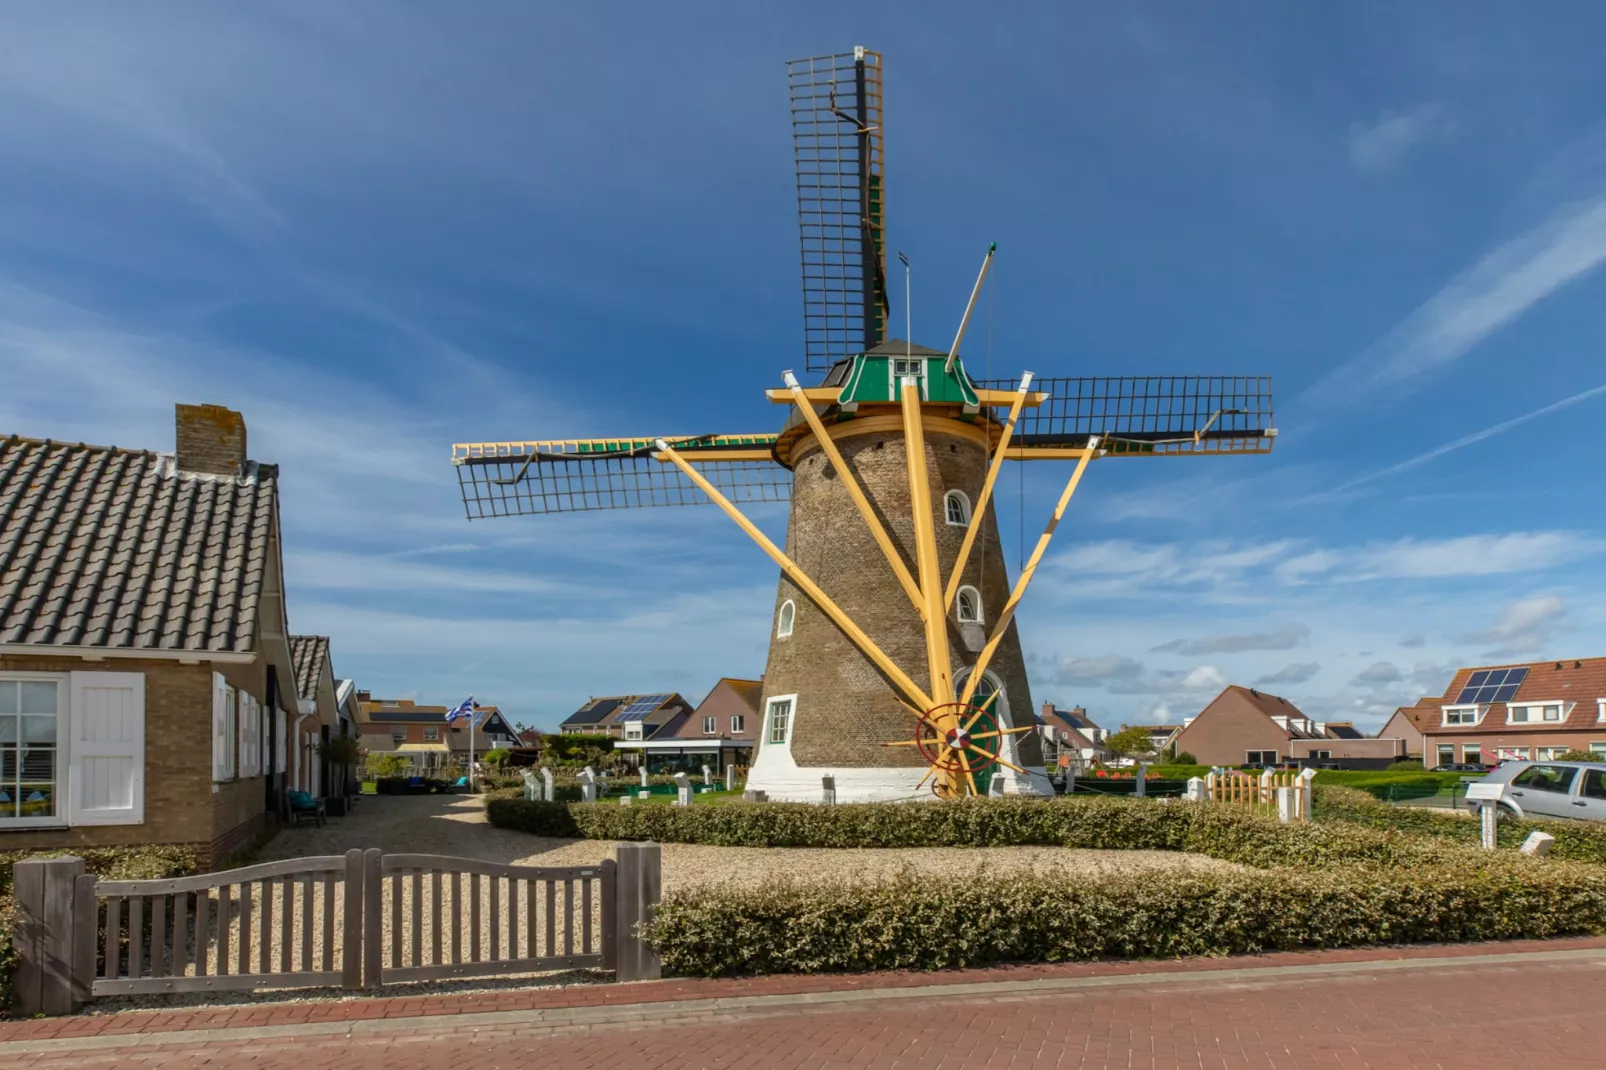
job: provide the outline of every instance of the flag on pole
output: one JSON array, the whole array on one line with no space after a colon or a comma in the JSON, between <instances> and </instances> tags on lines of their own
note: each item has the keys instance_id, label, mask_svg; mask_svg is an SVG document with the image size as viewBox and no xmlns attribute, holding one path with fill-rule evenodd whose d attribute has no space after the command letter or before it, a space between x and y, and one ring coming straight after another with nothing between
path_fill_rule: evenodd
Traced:
<instances>
[{"instance_id":1,"label":"flag on pole","mask_svg":"<svg viewBox=\"0 0 1606 1070\"><path fill-rule=\"evenodd\" d=\"M907 269L910 265L910 261L901 250L898 254L898 258Z\"/></svg>"},{"instance_id":2,"label":"flag on pole","mask_svg":"<svg viewBox=\"0 0 1606 1070\"><path fill-rule=\"evenodd\" d=\"M471 695L460 704L445 714L445 719L449 724L459 719L472 717L473 712L479 708Z\"/></svg>"}]
</instances>

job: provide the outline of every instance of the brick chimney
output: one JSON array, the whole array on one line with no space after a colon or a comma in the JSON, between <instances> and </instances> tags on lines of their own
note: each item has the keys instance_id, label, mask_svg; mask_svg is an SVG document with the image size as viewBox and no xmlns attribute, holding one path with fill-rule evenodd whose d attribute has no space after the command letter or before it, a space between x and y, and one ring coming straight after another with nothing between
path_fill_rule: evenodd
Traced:
<instances>
[{"instance_id":1,"label":"brick chimney","mask_svg":"<svg viewBox=\"0 0 1606 1070\"><path fill-rule=\"evenodd\" d=\"M176 461L180 471L207 474L237 476L242 473L247 457L247 433L242 415L223 406L177 404L176 409Z\"/></svg>"}]
</instances>

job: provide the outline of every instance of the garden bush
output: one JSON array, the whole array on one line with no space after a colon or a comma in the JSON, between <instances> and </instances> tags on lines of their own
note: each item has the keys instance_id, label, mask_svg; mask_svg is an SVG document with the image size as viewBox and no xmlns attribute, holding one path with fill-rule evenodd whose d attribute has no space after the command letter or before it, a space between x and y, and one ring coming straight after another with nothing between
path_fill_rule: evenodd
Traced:
<instances>
[{"instance_id":1,"label":"garden bush","mask_svg":"<svg viewBox=\"0 0 1606 1070\"><path fill-rule=\"evenodd\" d=\"M957 968L1007 962L1174 957L1417 942L1541 938L1606 931L1606 872L1594 866L1514 858L1494 862L1460 849L1444 862L1408 870L1370 866L1213 874L1147 873L1069 882L1057 875L1032 873L935 878L906 875L874 884L785 885L750 888L705 887L666 896L649 931L668 972L707 976L765 973Z\"/></svg>"},{"instance_id":2,"label":"garden bush","mask_svg":"<svg viewBox=\"0 0 1606 1070\"><path fill-rule=\"evenodd\" d=\"M1481 824L1462 814L1422 808L1392 806L1379 801L1369 793L1343 787L1328 787L1317 783L1312 816L1317 823L1339 823L1376 829L1391 829L1453 843L1472 845L1481 843ZM1549 857L1583 862L1606 863L1606 824L1580 821L1545 820L1500 821L1497 837L1501 846L1516 848L1534 831L1544 831L1555 838Z\"/></svg>"},{"instance_id":3,"label":"garden bush","mask_svg":"<svg viewBox=\"0 0 1606 1070\"><path fill-rule=\"evenodd\" d=\"M196 873L198 868L195 853L187 848L167 846L36 850L35 851L0 851L0 1017L5 1016L14 1002L13 977L19 958L10 942L16 913L15 902L12 895L13 864L24 859L72 854L84 859L86 872L112 880L165 879Z\"/></svg>"}]
</instances>

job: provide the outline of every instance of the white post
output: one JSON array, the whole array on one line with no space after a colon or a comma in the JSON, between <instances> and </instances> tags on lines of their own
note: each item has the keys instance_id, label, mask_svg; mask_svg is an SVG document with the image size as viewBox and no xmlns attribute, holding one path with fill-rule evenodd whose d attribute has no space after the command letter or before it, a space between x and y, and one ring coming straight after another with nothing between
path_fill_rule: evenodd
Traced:
<instances>
[{"instance_id":1,"label":"white post","mask_svg":"<svg viewBox=\"0 0 1606 1070\"><path fill-rule=\"evenodd\" d=\"M1262 772L1259 783L1259 797L1261 803L1270 803L1274 800L1272 794L1273 772L1269 768Z\"/></svg>"},{"instance_id":2,"label":"white post","mask_svg":"<svg viewBox=\"0 0 1606 1070\"><path fill-rule=\"evenodd\" d=\"M712 786L712 769L706 764L702 765L703 782L704 786Z\"/></svg>"},{"instance_id":3,"label":"white post","mask_svg":"<svg viewBox=\"0 0 1606 1070\"><path fill-rule=\"evenodd\" d=\"M735 770L734 765L727 764L725 768L725 790L729 792L734 790L735 780Z\"/></svg>"},{"instance_id":4,"label":"white post","mask_svg":"<svg viewBox=\"0 0 1606 1070\"><path fill-rule=\"evenodd\" d=\"M1481 846L1487 850L1494 850L1498 847L1497 824L1497 805L1492 801L1483 801L1480 806L1481 832Z\"/></svg>"},{"instance_id":5,"label":"white post","mask_svg":"<svg viewBox=\"0 0 1606 1070\"><path fill-rule=\"evenodd\" d=\"M628 806L632 804L632 797L627 793L620 796L619 801L622 806Z\"/></svg>"},{"instance_id":6,"label":"white post","mask_svg":"<svg viewBox=\"0 0 1606 1070\"><path fill-rule=\"evenodd\" d=\"M1295 795L1296 789L1290 786L1284 786L1276 788L1276 797L1278 817L1280 823L1292 823L1295 819Z\"/></svg>"},{"instance_id":7,"label":"white post","mask_svg":"<svg viewBox=\"0 0 1606 1070\"><path fill-rule=\"evenodd\" d=\"M524 797L526 801L534 801L539 797L540 791L534 771L526 767L520 771L524 784Z\"/></svg>"},{"instance_id":8,"label":"white post","mask_svg":"<svg viewBox=\"0 0 1606 1070\"><path fill-rule=\"evenodd\" d=\"M593 803L597 801L597 794L594 771L588 766L583 769L579 775L582 793L582 802Z\"/></svg>"},{"instance_id":9,"label":"white post","mask_svg":"<svg viewBox=\"0 0 1606 1070\"><path fill-rule=\"evenodd\" d=\"M1135 786L1135 797L1146 797L1146 781L1147 763L1143 762L1139 762L1137 768Z\"/></svg>"},{"instance_id":10,"label":"white post","mask_svg":"<svg viewBox=\"0 0 1606 1070\"><path fill-rule=\"evenodd\" d=\"M834 805L836 801L836 790L835 779L833 775L824 775L822 778L822 801L824 805Z\"/></svg>"},{"instance_id":11,"label":"white post","mask_svg":"<svg viewBox=\"0 0 1606 1070\"><path fill-rule=\"evenodd\" d=\"M676 805L684 807L692 805L692 789L688 776L683 772L676 772L673 777L677 787L677 800Z\"/></svg>"},{"instance_id":12,"label":"white post","mask_svg":"<svg viewBox=\"0 0 1606 1070\"><path fill-rule=\"evenodd\" d=\"M643 754L642 760L642 764L640 768L640 786L644 788L649 786L648 782L649 776L645 754Z\"/></svg>"},{"instance_id":13,"label":"white post","mask_svg":"<svg viewBox=\"0 0 1606 1070\"><path fill-rule=\"evenodd\" d=\"M1544 832L1534 831L1526 840L1520 849L1520 853L1531 856L1542 857L1549 852L1555 841L1554 836Z\"/></svg>"},{"instance_id":14,"label":"white post","mask_svg":"<svg viewBox=\"0 0 1606 1070\"><path fill-rule=\"evenodd\" d=\"M550 768L542 767L540 771L544 787L544 799L548 802L555 802L555 794L554 777Z\"/></svg>"},{"instance_id":15,"label":"white post","mask_svg":"<svg viewBox=\"0 0 1606 1070\"><path fill-rule=\"evenodd\" d=\"M1203 802L1206 798L1206 785L1203 779L1196 776L1189 779L1187 783L1186 796L1190 801Z\"/></svg>"},{"instance_id":16,"label":"white post","mask_svg":"<svg viewBox=\"0 0 1606 1070\"><path fill-rule=\"evenodd\" d=\"M1074 795L1076 783L1076 767L1067 765L1065 775L1065 795Z\"/></svg>"},{"instance_id":17,"label":"white post","mask_svg":"<svg viewBox=\"0 0 1606 1070\"><path fill-rule=\"evenodd\" d=\"M1313 790L1312 783L1318 772L1314 769L1307 768L1301 772L1300 777L1302 782L1299 788L1300 797L1299 802L1299 820L1306 822L1310 822L1313 806Z\"/></svg>"}]
</instances>

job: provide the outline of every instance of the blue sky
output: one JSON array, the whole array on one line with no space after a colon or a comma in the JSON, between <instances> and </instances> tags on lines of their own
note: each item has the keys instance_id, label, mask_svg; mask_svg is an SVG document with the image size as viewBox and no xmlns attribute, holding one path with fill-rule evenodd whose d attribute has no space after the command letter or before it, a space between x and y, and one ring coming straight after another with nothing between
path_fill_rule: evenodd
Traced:
<instances>
[{"instance_id":1,"label":"blue sky","mask_svg":"<svg viewBox=\"0 0 1606 1070\"><path fill-rule=\"evenodd\" d=\"M0 51L0 431L168 450L174 401L223 403L246 413L254 457L281 464L292 627L333 636L337 669L378 692L451 702L470 690L524 721L550 726L590 694L676 689L697 698L720 676L762 671L774 569L712 508L465 522L449 462L452 441L773 429L779 414L758 393L803 362L784 60L866 45L885 53L890 244L915 262L915 338L938 346L950 338L985 244L1000 243L992 302L966 343L971 370L996 374L1264 373L1274 376L1282 436L1272 457L1094 464L1020 617L1036 699L1083 704L1107 726L1194 713L1225 681L1264 685L1318 716L1375 725L1399 703L1442 690L1453 666L1488 660L1606 655L1601 427L1606 416L1606 95L1597 55L1606 15L1598 5L1417 5L1286 8L1130 4L1106 13L1043 5L737 5L147 4L14 5ZM1041 464L1000 496L1005 545L1035 538L1065 471ZM779 535L784 509L759 515Z\"/></svg>"}]
</instances>

